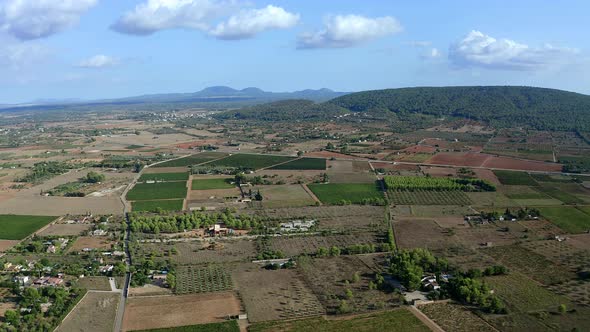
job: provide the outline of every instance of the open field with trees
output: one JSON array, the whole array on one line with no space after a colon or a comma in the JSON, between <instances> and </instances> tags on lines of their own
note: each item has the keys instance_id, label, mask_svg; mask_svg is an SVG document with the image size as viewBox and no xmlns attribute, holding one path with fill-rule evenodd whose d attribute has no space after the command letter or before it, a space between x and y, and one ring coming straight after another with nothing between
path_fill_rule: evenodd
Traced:
<instances>
[{"instance_id":1,"label":"open field with trees","mask_svg":"<svg viewBox=\"0 0 590 332\"><path fill-rule=\"evenodd\" d=\"M20 240L26 237L56 219L56 217L50 216L38 216L16 215L0 215L0 239L5 240Z\"/></svg>"},{"instance_id":2,"label":"open field with trees","mask_svg":"<svg viewBox=\"0 0 590 332\"><path fill-rule=\"evenodd\" d=\"M175 290L177 294L202 293L223 291L232 289L233 285L231 275L226 268L220 265L203 265L199 266L193 265L182 265L177 268L176 273L176 288Z\"/></svg>"},{"instance_id":3,"label":"open field with trees","mask_svg":"<svg viewBox=\"0 0 590 332\"><path fill-rule=\"evenodd\" d=\"M229 321L217 323L212 323L196 325L182 326L176 327L145 330L137 331L140 332L239 332L240 330L238 324L236 320Z\"/></svg>"},{"instance_id":4,"label":"open field with trees","mask_svg":"<svg viewBox=\"0 0 590 332\"><path fill-rule=\"evenodd\" d=\"M484 180L474 179L445 178L437 177L400 176L385 176L384 179L385 185L388 190L399 191L416 191L420 190L425 191L496 191L496 187L492 184Z\"/></svg>"}]
</instances>

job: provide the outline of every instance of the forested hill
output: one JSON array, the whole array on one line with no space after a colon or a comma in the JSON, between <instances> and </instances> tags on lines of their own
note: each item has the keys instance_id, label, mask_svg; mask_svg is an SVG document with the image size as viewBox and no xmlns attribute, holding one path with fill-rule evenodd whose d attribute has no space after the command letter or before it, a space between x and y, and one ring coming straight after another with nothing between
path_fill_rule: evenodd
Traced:
<instances>
[{"instance_id":1,"label":"forested hill","mask_svg":"<svg viewBox=\"0 0 590 332\"><path fill-rule=\"evenodd\" d=\"M341 114L347 113L349 111L329 103L317 104L312 101L303 99L293 99L268 103L240 109L221 113L215 116L217 119L232 119L249 120L272 121L315 120L325 120L326 118Z\"/></svg>"},{"instance_id":2,"label":"forested hill","mask_svg":"<svg viewBox=\"0 0 590 332\"><path fill-rule=\"evenodd\" d=\"M576 130L586 131L590 130L590 96L558 90L541 88L509 86L476 86L472 87L429 87L407 88L367 91L350 94L331 100L326 103L355 112L375 112L391 111L399 115L417 113L432 115L440 117L449 116L463 117L483 121L495 126L504 127L524 126L538 129L557 130Z\"/></svg>"}]
</instances>

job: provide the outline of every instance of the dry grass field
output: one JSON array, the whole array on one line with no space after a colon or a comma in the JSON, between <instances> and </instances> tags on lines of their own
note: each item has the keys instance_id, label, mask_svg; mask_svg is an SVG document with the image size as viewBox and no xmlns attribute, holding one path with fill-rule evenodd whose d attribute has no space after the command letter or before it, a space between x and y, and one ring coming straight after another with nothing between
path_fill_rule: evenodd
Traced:
<instances>
[{"instance_id":1,"label":"dry grass field","mask_svg":"<svg viewBox=\"0 0 590 332\"><path fill-rule=\"evenodd\" d=\"M481 318L465 307L457 304L449 303L434 303L418 307L420 310L433 320L446 331L463 332L470 332L474 331L485 332L494 332L497 330L481 319Z\"/></svg>"},{"instance_id":2,"label":"dry grass field","mask_svg":"<svg viewBox=\"0 0 590 332\"><path fill-rule=\"evenodd\" d=\"M251 189L253 192L260 191L263 197L262 206L267 208L293 207L314 205L315 201L305 190L302 185L279 185L257 186Z\"/></svg>"},{"instance_id":3,"label":"dry grass field","mask_svg":"<svg viewBox=\"0 0 590 332\"><path fill-rule=\"evenodd\" d=\"M88 248L97 250L106 249L110 249L114 242L105 237L79 237L73 244L70 248L68 252L75 252L83 250L84 248Z\"/></svg>"},{"instance_id":4,"label":"dry grass field","mask_svg":"<svg viewBox=\"0 0 590 332\"><path fill-rule=\"evenodd\" d=\"M116 313L120 298L120 293L105 293L89 292L84 297L56 330L56 332L88 331L99 332L109 332L113 330Z\"/></svg>"},{"instance_id":5,"label":"dry grass field","mask_svg":"<svg viewBox=\"0 0 590 332\"><path fill-rule=\"evenodd\" d=\"M352 234L348 234L329 236L284 236L271 238L271 249L280 251L289 257L304 254L313 254L317 252L320 247L329 248L336 246L340 248L358 244L375 244L379 242L377 234L373 233L356 233Z\"/></svg>"},{"instance_id":6,"label":"dry grass field","mask_svg":"<svg viewBox=\"0 0 590 332\"><path fill-rule=\"evenodd\" d=\"M41 236L75 236L80 235L86 232L92 228L92 224L50 224L49 226L36 235Z\"/></svg>"},{"instance_id":7,"label":"dry grass field","mask_svg":"<svg viewBox=\"0 0 590 332\"><path fill-rule=\"evenodd\" d=\"M174 327L219 322L224 321L228 315L238 315L241 311L240 303L234 292L223 292L221 293L215 293L175 296L135 297L129 299L125 311L123 326L123 331L143 330Z\"/></svg>"}]
</instances>

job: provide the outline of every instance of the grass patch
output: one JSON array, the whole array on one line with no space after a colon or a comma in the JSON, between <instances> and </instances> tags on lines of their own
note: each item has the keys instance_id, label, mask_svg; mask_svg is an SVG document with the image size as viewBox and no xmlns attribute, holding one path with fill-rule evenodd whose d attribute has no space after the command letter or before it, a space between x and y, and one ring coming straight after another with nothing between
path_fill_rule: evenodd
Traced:
<instances>
[{"instance_id":1,"label":"grass patch","mask_svg":"<svg viewBox=\"0 0 590 332\"><path fill-rule=\"evenodd\" d=\"M549 309L554 310L562 303L569 304L568 300L551 292L535 283L534 281L519 273L510 273L509 275L489 277L485 278L485 280L502 300L509 306L509 310L516 310L524 312Z\"/></svg>"},{"instance_id":2,"label":"grass patch","mask_svg":"<svg viewBox=\"0 0 590 332\"><path fill-rule=\"evenodd\" d=\"M571 204L584 203L584 201L577 197L573 195L563 191L557 188L553 187L541 186L539 190L554 198L559 200L567 204Z\"/></svg>"},{"instance_id":3,"label":"grass patch","mask_svg":"<svg viewBox=\"0 0 590 332\"><path fill-rule=\"evenodd\" d=\"M235 154L226 158L209 163L208 165L212 166L231 167L238 167L246 169L257 169L264 168L289 161L295 159L294 157L283 156L267 155L245 154Z\"/></svg>"},{"instance_id":4,"label":"grass patch","mask_svg":"<svg viewBox=\"0 0 590 332\"><path fill-rule=\"evenodd\" d=\"M0 239L7 240L20 240L25 238L57 218L53 216L40 216L18 215L0 215Z\"/></svg>"},{"instance_id":5,"label":"grass patch","mask_svg":"<svg viewBox=\"0 0 590 332\"><path fill-rule=\"evenodd\" d=\"M346 318L334 320L327 320L322 317L291 321L282 321L258 323L249 327L249 332L279 331L290 331L294 332L313 331L333 332L348 331L363 331L367 332L376 331L389 331L426 332L431 330L422 323L422 322L406 309L400 309L391 311L367 315L361 315L350 318Z\"/></svg>"},{"instance_id":6,"label":"grass patch","mask_svg":"<svg viewBox=\"0 0 590 332\"><path fill-rule=\"evenodd\" d=\"M229 182L233 180L230 178L214 178L212 179L196 179L192 180L192 190L201 190L222 189L229 189L237 187Z\"/></svg>"},{"instance_id":7,"label":"grass patch","mask_svg":"<svg viewBox=\"0 0 590 332\"><path fill-rule=\"evenodd\" d=\"M140 201L132 202L132 211L154 212L158 210L169 211L178 211L182 210L183 206L183 199L173 199L171 200L166 200L144 201Z\"/></svg>"},{"instance_id":8,"label":"grass patch","mask_svg":"<svg viewBox=\"0 0 590 332\"><path fill-rule=\"evenodd\" d=\"M561 206L559 207L545 207L539 208L542 216L543 216L563 230L569 233L584 233L590 229L590 215L583 212L579 209L572 207Z\"/></svg>"},{"instance_id":9,"label":"grass patch","mask_svg":"<svg viewBox=\"0 0 590 332\"><path fill-rule=\"evenodd\" d=\"M167 199L180 198L185 199L187 191L186 184L183 182L160 182L158 183L137 183L127 194L127 200L135 201L144 200L152 200Z\"/></svg>"},{"instance_id":10,"label":"grass patch","mask_svg":"<svg viewBox=\"0 0 590 332\"><path fill-rule=\"evenodd\" d=\"M326 170L326 160L322 158L302 158L287 163L275 166L269 169L278 170Z\"/></svg>"},{"instance_id":11,"label":"grass patch","mask_svg":"<svg viewBox=\"0 0 590 332\"><path fill-rule=\"evenodd\" d=\"M217 323L213 323L196 325L185 326L166 328L154 329L137 331L140 332L240 332L239 326L236 320L231 320Z\"/></svg>"},{"instance_id":12,"label":"grass patch","mask_svg":"<svg viewBox=\"0 0 590 332\"><path fill-rule=\"evenodd\" d=\"M517 185L536 186L537 183L528 173L524 172L511 171L507 171L495 170L494 173L498 178L501 183L505 185Z\"/></svg>"},{"instance_id":13,"label":"grass patch","mask_svg":"<svg viewBox=\"0 0 590 332\"><path fill-rule=\"evenodd\" d=\"M182 158L161 163L152 167L186 167L201 164L207 162L227 156L228 155L224 153L212 152L205 152L201 153Z\"/></svg>"},{"instance_id":14,"label":"grass patch","mask_svg":"<svg viewBox=\"0 0 590 332\"><path fill-rule=\"evenodd\" d=\"M188 180L189 175L188 172L182 172L178 173L146 173L142 174L138 181L140 182L151 181L184 181Z\"/></svg>"},{"instance_id":15,"label":"grass patch","mask_svg":"<svg viewBox=\"0 0 590 332\"><path fill-rule=\"evenodd\" d=\"M362 184L358 184L309 184L308 187L323 203L330 204L339 204L343 201L347 201L353 204L358 204L363 202L363 200L370 199L385 199L377 183Z\"/></svg>"}]
</instances>

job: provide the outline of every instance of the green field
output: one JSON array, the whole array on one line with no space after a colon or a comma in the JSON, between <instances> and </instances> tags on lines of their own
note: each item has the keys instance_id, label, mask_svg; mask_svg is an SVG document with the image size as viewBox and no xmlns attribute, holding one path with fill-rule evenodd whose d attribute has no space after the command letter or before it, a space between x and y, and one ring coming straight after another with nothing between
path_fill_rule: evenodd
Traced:
<instances>
[{"instance_id":1,"label":"green field","mask_svg":"<svg viewBox=\"0 0 590 332\"><path fill-rule=\"evenodd\" d=\"M229 189L237 187L231 184L232 178L214 178L212 179L196 179L192 180L192 186L191 190L200 190L221 189Z\"/></svg>"},{"instance_id":2,"label":"green field","mask_svg":"<svg viewBox=\"0 0 590 332\"><path fill-rule=\"evenodd\" d=\"M232 321L227 321L216 323L203 324L199 325L184 326L168 328L154 329L138 331L136 332L239 332L240 329L236 320L230 320Z\"/></svg>"},{"instance_id":3,"label":"green field","mask_svg":"<svg viewBox=\"0 0 590 332\"><path fill-rule=\"evenodd\" d=\"M283 156L267 155L245 154L235 154L226 158L216 161L212 162L206 165L214 166L229 167L238 167L248 169L257 169L269 167L277 164L282 163L295 159L294 157Z\"/></svg>"},{"instance_id":4,"label":"green field","mask_svg":"<svg viewBox=\"0 0 590 332\"><path fill-rule=\"evenodd\" d=\"M430 191L427 190L423 191L389 191L389 197L392 203L400 205L469 205L473 203L464 192L458 191Z\"/></svg>"},{"instance_id":5,"label":"green field","mask_svg":"<svg viewBox=\"0 0 590 332\"><path fill-rule=\"evenodd\" d=\"M188 172L182 172L178 173L146 173L142 174L138 181L141 182L150 181L184 181L188 180L189 175Z\"/></svg>"},{"instance_id":6,"label":"green field","mask_svg":"<svg viewBox=\"0 0 590 332\"><path fill-rule=\"evenodd\" d=\"M37 230L41 228L57 218L52 216L40 216L18 215L0 215L0 239L5 240L20 240L25 238Z\"/></svg>"},{"instance_id":7,"label":"green field","mask_svg":"<svg viewBox=\"0 0 590 332\"><path fill-rule=\"evenodd\" d=\"M573 195L563 191L555 187L551 187L543 186L539 188L539 190L554 198L559 200L567 204L572 204L583 203L585 202L581 199Z\"/></svg>"},{"instance_id":8,"label":"green field","mask_svg":"<svg viewBox=\"0 0 590 332\"><path fill-rule=\"evenodd\" d=\"M367 315L362 315L347 319L346 318L329 320L321 317L299 320L270 322L258 323L250 326L248 331L253 332L276 331L307 332L308 331L313 332L317 331L328 332L353 331L374 332L388 331L413 332L426 332L431 330L422 323L422 322L406 309L400 309L391 311Z\"/></svg>"},{"instance_id":9,"label":"green field","mask_svg":"<svg viewBox=\"0 0 590 332\"><path fill-rule=\"evenodd\" d=\"M227 156L228 155L224 153L212 152L205 152L174 160L172 160L158 164L152 167L185 167L200 164L207 162Z\"/></svg>"},{"instance_id":10,"label":"green field","mask_svg":"<svg viewBox=\"0 0 590 332\"><path fill-rule=\"evenodd\" d=\"M309 184L308 187L323 203L330 204L339 204L344 200L354 204L362 203L363 199L384 199L384 196L376 183L370 183L368 184Z\"/></svg>"},{"instance_id":11,"label":"green field","mask_svg":"<svg viewBox=\"0 0 590 332\"><path fill-rule=\"evenodd\" d=\"M558 207L545 207L539 208L541 215L549 220L560 228L569 233L583 233L590 230L590 215L587 214L574 207L562 206Z\"/></svg>"},{"instance_id":12,"label":"green field","mask_svg":"<svg viewBox=\"0 0 590 332\"><path fill-rule=\"evenodd\" d=\"M162 182L158 183L154 183L150 184L146 183L137 183L127 194L127 200L133 201L146 200L152 200L167 199L180 198L184 199L186 196L187 190L185 182Z\"/></svg>"},{"instance_id":13,"label":"green field","mask_svg":"<svg viewBox=\"0 0 590 332\"><path fill-rule=\"evenodd\" d=\"M501 183L505 185L519 185L536 186L537 182L526 172L509 171L505 171L495 170L494 173L498 178Z\"/></svg>"},{"instance_id":14,"label":"green field","mask_svg":"<svg viewBox=\"0 0 590 332\"><path fill-rule=\"evenodd\" d=\"M158 208L165 211L178 211L182 210L183 206L183 199L173 199L171 200L164 200L142 201L132 202L132 211L140 211L153 212L157 210Z\"/></svg>"},{"instance_id":15,"label":"green field","mask_svg":"<svg viewBox=\"0 0 590 332\"><path fill-rule=\"evenodd\" d=\"M275 170L326 170L326 160L321 158L302 158L293 161L269 168Z\"/></svg>"}]
</instances>

